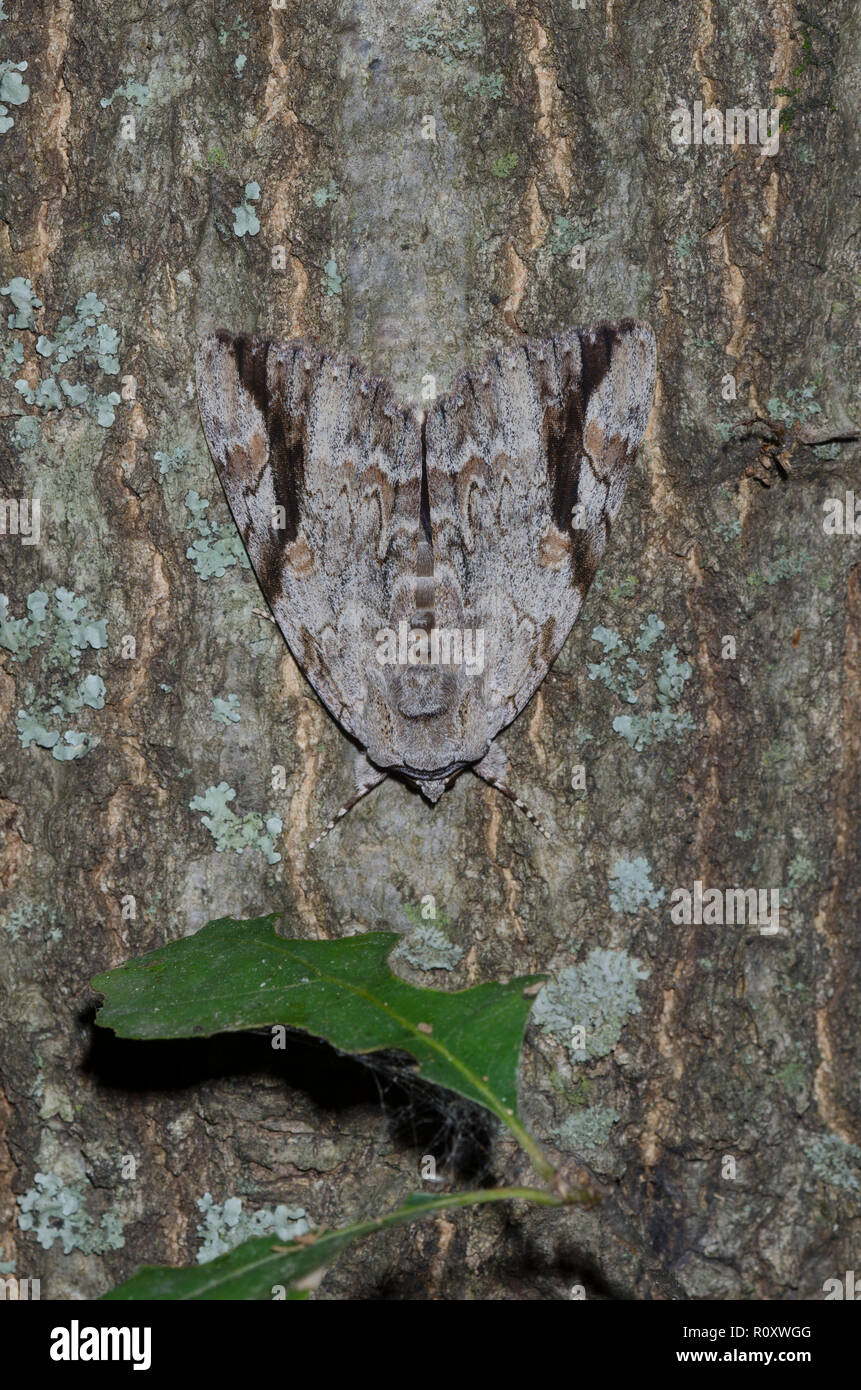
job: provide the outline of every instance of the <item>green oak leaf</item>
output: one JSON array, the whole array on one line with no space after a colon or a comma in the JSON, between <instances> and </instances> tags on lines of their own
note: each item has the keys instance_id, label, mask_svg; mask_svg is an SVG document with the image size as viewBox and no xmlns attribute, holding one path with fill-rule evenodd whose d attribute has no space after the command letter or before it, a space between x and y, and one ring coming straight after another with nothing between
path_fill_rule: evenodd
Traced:
<instances>
[{"instance_id":1,"label":"green oak leaf","mask_svg":"<svg viewBox=\"0 0 861 1390\"><path fill-rule=\"evenodd\" d=\"M516 1135L544 1177L554 1172L522 1125L517 1112L518 1062L533 990L540 977L522 977L505 984L491 982L453 993L417 987L393 975L385 961L400 939L397 934L374 932L334 941L290 939L275 934L276 914L252 920L218 919L193 935L160 948L93 979L93 988L106 996L97 1023L128 1039L175 1039L282 1025L307 1031L349 1054L397 1048L415 1057L420 1075L489 1109Z\"/></svg>"}]
</instances>

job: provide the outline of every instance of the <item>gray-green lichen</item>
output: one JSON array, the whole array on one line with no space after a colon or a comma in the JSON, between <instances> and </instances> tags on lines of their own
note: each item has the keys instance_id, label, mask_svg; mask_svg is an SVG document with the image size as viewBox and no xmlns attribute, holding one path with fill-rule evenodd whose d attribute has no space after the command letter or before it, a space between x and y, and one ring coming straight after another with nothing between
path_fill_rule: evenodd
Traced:
<instances>
[{"instance_id":1,"label":"gray-green lichen","mask_svg":"<svg viewBox=\"0 0 861 1390\"><path fill-rule=\"evenodd\" d=\"M816 1134L802 1137L802 1146L816 1176L827 1184L854 1193L861 1193L861 1149L836 1135L830 1134Z\"/></svg>"},{"instance_id":2,"label":"gray-green lichen","mask_svg":"<svg viewBox=\"0 0 861 1390\"><path fill-rule=\"evenodd\" d=\"M25 900L16 907L10 907L0 910L0 928L7 932L12 941L17 941L37 927L47 928L45 935L48 940L56 941L61 938L61 933L56 924L57 920L56 911L48 902Z\"/></svg>"},{"instance_id":3,"label":"gray-green lichen","mask_svg":"<svg viewBox=\"0 0 861 1390\"><path fill-rule=\"evenodd\" d=\"M228 694L226 698L212 697L212 719L216 722L226 726L240 722L241 716L239 710L239 697L235 694Z\"/></svg>"},{"instance_id":4,"label":"gray-green lichen","mask_svg":"<svg viewBox=\"0 0 861 1390\"><path fill-rule=\"evenodd\" d=\"M230 1250L251 1237L274 1234L283 1241L290 1241L311 1231L304 1208L280 1204L273 1209L263 1208L247 1213L243 1212L243 1203L241 1197L230 1197L222 1204L216 1204L208 1191L196 1203L204 1218L197 1226L197 1234L202 1241L196 1257L198 1262L203 1264Z\"/></svg>"},{"instance_id":5,"label":"gray-green lichen","mask_svg":"<svg viewBox=\"0 0 861 1390\"><path fill-rule=\"evenodd\" d=\"M239 817L229 805L236 797L236 791L224 781L217 785L208 787L203 795L193 797L189 804L191 810L204 813L202 817L203 823L216 841L216 851L232 850L240 854L249 848L259 849L270 864L278 863L282 857L275 849L275 842L284 827L278 815L264 816L256 811Z\"/></svg>"},{"instance_id":6,"label":"gray-green lichen","mask_svg":"<svg viewBox=\"0 0 861 1390\"><path fill-rule=\"evenodd\" d=\"M24 415L18 416L11 428L11 438L16 448L23 453L37 447L40 441L41 428L39 419L35 416Z\"/></svg>"},{"instance_id":7,"label":"gray-green lichen","mask_svg":"<svg viewBox=\"0 0 861 1390\"><path fill-rule=\"evenodd\" d=\"M323 268L323 284L328 296L333 297L341 296L342 291L342 278L339 273L334 254L331 254Z\"/></svg>"},{"instance_id":8,"label":"gray-green lichen","mask_svg":"<svg viewBox=\"0 0 861 1390\"><path fill-rule=\"evenodd\" d=\"M518 159L517 153L512 151L505 154L501 155L490 164L490 171L493 176L499 179L508 179L517 167Z\"/></svg>"},{"instance_id":9,"label":"gray-green lichen","mask_svg":"<svg viewBox=\"0 0 861 1390\"><path fill-rule=\"evenodd\" d=\"M236 36L247 43L250 33L247 21L240 16L236 16L229 24L220 28L218 36L220 47L225 48L230 40Z\"/></svg>"},{"instance_id":10,"label":"gray-green lichen","mask_svg":"<svg viewBox=\"0 0 861 1390\"><path fill-rule=\"evenodd\" d=\"M131 78L125 83L116 87L110 96L101 98L100 103L101 107L106 108L111 106L117 97L121 97L138 107L145 109L151 104L152 96L151 87L147 84L142 84Z\"/></svg>"},{"instance_id":11,"label":"gray-green lichen","mask_svg":"<svg viewBox=\"0 0 861 1390\"><path fill-rule=\"evenodd\" d=\"M260 188L258 183L250 182L245 185L244 197L241 203L232 209L234 214L233 231L237 237L256 236L260 229L260 223L255 208L251 205L260 199Z\"/></svg>"},{"instance_id":12,"label":"gray-green lichen","mask_svg":"<svg viewBox=\"0 0 861 1390\"><path fill-rule=\"evenodd\" d=\"M798 423L804 423L813 416L821 413L821 407L814 398L819 388L817 384L808 382L798 389L788 388L785 398L774 396L767 401L766 410L772 419L781 421L788 426Z\"/></svg>"},{"instance_id":13,"label":"gray-green lichen","mask_svg":"<svg viewBox=\"0 0 861 1390\"><path fill-rule=\"evenodd\" d=\"M483 74L467 80L463 89L467 96L483 98L493 102L501 100L503 95L504 81L503 75L498 69L488 74Z\"/></svg>"},{"instance_id":14,"label":"gray-green lichen","mask_svg":"<svg viewBox=\"0 0 861 1390\"><path fill-rule=\"evenodd\" d=\"M178 446L170 451L156 451L153 456L159 467L160 479L174 473L181 473L189 464L189 450L183 446Z\"/></svg>"},{"instance_id":15,"label":"gray-green lichen","mask_svg":"<svg viewBox=\"0 0 861 1390\"><path fill-rule=\"evenodd\" d=\"M655 889L650 878L650 866L644 857L640 856L631 860L620 858L614 862L610 875L610 883L609 902L614 911L635 914L644 903L650 908L656 908L665 896L665 889Z\"/></svg>"},{"instance_id":16,"label":"gray-green lichen","mask_svg":"<svg viewBox=\"0 0 861 1390\"><path fill-rule=\"evenodd\" d=\"M86 1210L84 1193L80 1187L67 1185L53 1174L35 1173L35 1186L17 1199L19 1208L18 1225L22 1231L33 1231L39 1244L45 1249L50 1249L59 1240L66 1255L77 1249L85 1254L97 1255L112 1249L122 1249L125 1243L122 1223L114 1213L105 1212L97 1222Z\"/></svg>"},{"instance_id":17,"label":"gray-green lichen","mask_svg":"<svg viewBox=\"0 0 861 1390\"><path fill-rule=\"evenodd\" d=\"M817 871L812 861L804 853L798 853L788 866L785 896L794 903L799 892L816 879Z\"/></svg>"},{"instance_id":18,"label":"gray-green lichen","mask_svg":"<svg viewBox=\"0 0 861 1390\"><path fill-rule=\"evenodd\" d=\"M695 726L690 714L677 708L692 672L690 662L680 659L676 645L670 645L658 651L657 645L666 628L663 622L652 612L641 625L633 649L646 660L641 662L618 632L600 625L593 630L592 639L601 644L604 654L602 661L588 664L589 680L599 680L609 690L630 705L639 704L641 691L647 681L654 687L655 703L654 708L615 717L611 726L634 750L640 751L654 743L679 740Z\"/></svg>"},{"instance_id":19,"label":"gray-green lichen","mask_svg":"<svg viewBox=\"0 0 861 1390\"><path fill-rule=\"evenodd\" d=\"M0 646L10 653L13 660L27 663L40 647L38 672L22 688L22 704L17 713L17 727L20 740L25 750L32 744L48 749L57 761L68 761L82 756L99 742L93 734L64 725L85 707L100 711L105 705L106 688L101 676L92 671L76 682L85 649L103 650L107 645L106 619L94 620L87 613L88 599L59 586L52 597L46 590L34 590L26 600L26 617L16 618L10 615L8 597L0 593Z\"/></svg>"},{"instance_id":20,"label":"gray-green lichen","mask_svg":"<svg viewBox=\"0 0 861 1390\"><path fill-rule=\"evenodd\" d=\"M583 245L592 235L581 226L575 226L568 217L561 215L555 215L548 242L548 250L552 256L568 255L576 245Z\"/></svg>"},{"instance_id":21,"label":"gray-green lichen","mask_svg":"<svg viewBox=\"0 0 861 1390\"><path fill-rule=\"evenodd\" d=\"M699 236L694 233L686 233L681 234L675 239L674 246L676 254L681 261L686 261L690 256L692 252L699 244Z\"/></svg>"},{"instance_id":22,"label":"gray-green lichen","mask_svg":"<svg viewBox=\"0 0 861 1390\"><path fill-rule=\"evenodd\" d=\"M76 302L74 314L61 316L51 338L43 332L38 333L35 343L30 340L36 331L35 311L44 307L36 296L29 278L13 277L0 293L9 298L13 311L7 317L8 337L0 361L0 373L8 379L14 378L15 388L28 405L44 411L61 411L67 406L82 407L105 429L114 423L116 406L120 404L121 396L115 391L96 391L89 379L97 368L106 378L119 375L119 336L116 330L102 321L106 305L90 290ZM31 349L39 359L50 366L50 375L39 375L35 385L18 371L25 361L25 349Z\"/></svg>"},{"instance_id":23,"label":"gray-green lichen","mask_svg":"<svg viewBox=\"0 0 861 1390\"><path fill-rule=\"evenodd\" d=\"M773 563L767 567L754 570L747 576L747 583L756 595L762 593L766 587L771 588L801 573L810 560L810 552L803 547L780 544L775 549Z\"/></svg>"},{"instance_id":24,"label":"gray-green lichen","mask_svg":"<svg viewBox=\"0 0 861 1390\"><path fill-rule=\"evenodd\" d=\"M245 568L250 567L239 533L232 522L219 525L208 519L205 513L210 504L208 499L201 499L196 490L190 490L185 496L185 506L192 514L186 528L197 532L198 538L186 549L186 555L192 562L197 573L201 579L207 580L214 576L222 577L228 568L238 565Z\"/></svg>"},{"instance_id":25,"label":"gray-green lichen","mask_svg":"<svg viewBox=\"0 0 861 1390\"><path fill-rule=\"evenodd\" d=\"M484 51L485 43L483 31L477 21L478 11L477 6L467 5L465 10L466 20L452 19L447 20L439 13L425 18L405 33L404 42L407 49L412 52L423 52L439 58L447 66L460 65L465 59L479 56Z\"/></svg>"},{"instance_id":26,"label":"gray-green lichen","mask_svg":"<svg viewBox=\"0 0 861 1390\"><path fill-rule=\"evenodd\" d=\"M613 1125L620 1119L619 1113L611 1107L602 1107L594 1106L579 1110L568 1116L562 1124L554 1129L554 1133L564 1147L577 1151L600 1148L606 1145Z\"/></svg>"},{"instance_id":27,"label":"gray-green lichen","mask_svg":"<svg viewBox=\"0 0 861 1390\"><path fill-rule=\"evenodd\" d=\"M582 1062L606 1056L617 1045L628 1014L642 1012L636 990L638 982L647 979L651 972L637 959L620 950L594 948L584 961L564 969L556 981L546 985L539 995L532 1012L532 1021L565 1046L573 1060ZM585 1039L581 1039L577 1029L585 1029Z\"/></svg>"},{"instance_id":28,"label":"gray-green lichen","mask_svg":"<svg viewBox=\"0 0 861 1390\"><path fill-rule=\"evenodd\" d=\"M0 288L0 295L9 298L13 311L7 318L9 328L30 329L34 327L34 312L44 304L34 293L31 281L27 278L16 276L11 279L8 285Z\"/></svg>"},{"instance_id":29,"label":"gray-green lichen","mask_svg":"<svg viewBox=\"0 0 861 1390\"><path fill-rule=\"evenodd\" d=\"M6 61L0 62L0 134L5 133L15 125L14 119L9 113L9 105L20 106L26 103L30 94L30 89L23 81L20 74L27 70L29 64L25 60L20 62Z\"/></svg>"},{"instance_id":30,"label":"gray-green lichen","mask_svg":"<svg viewBox=\"0 0 861 1390\"><path fill-rule=\"evenodd\" d=\"M337 200L339 196L339 187L334 179L330 178L327 185L320 186L312 192L312 199L316 207L321 208L325 206L327 202L333 202Z\"/></svg>"},{"instance_id":31,"label":"gray-green lichen","mask_svg":"<svg viewBox=\"0 0 861 1390\"><path fill-rule=\"evenodd\" d=\"M394 955L403 959L415 968L424 971L439 969L452 970L463 957L463 949L447 937L442 927L448 924L448 919L440 913L439 919L428 920L422 917L420 908L405 903L403 909L406 915L415 925L401 941L395 950Z\"/></svg>"}]
</instances>

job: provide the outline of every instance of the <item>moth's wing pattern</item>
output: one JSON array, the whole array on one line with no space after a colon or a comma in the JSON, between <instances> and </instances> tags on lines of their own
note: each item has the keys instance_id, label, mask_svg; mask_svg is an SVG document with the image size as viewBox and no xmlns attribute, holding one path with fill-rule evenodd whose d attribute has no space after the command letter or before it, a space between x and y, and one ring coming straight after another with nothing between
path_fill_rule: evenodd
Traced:
<instances>
[{"instance_id":1,"label":"moth's wing pattern","mask_svg":"<svg viewBox=\"0 0 861 1390\"><path fill-rule=\"evenodd\" d=\"M387 749L386 700L382 671L376 659L376 632L412 614L414 561L420 517L421 441L419 421L396 406L388 383L363 378L355 363L329 356L299 339L283 343L256 337L218 332L201 341L197 358L198 399L206 437L233 515L262 588L291 650L330 711L364 746L378 753Z\"/></svg>"},{"instance_id":2,"label":"moth's wing pattern","mask_svg":"<svg viewBox=\"0 0 861 1390\"><path fill-rule=\"evenodd\" d=\"M655 383L655 341L650 326L630 320L570 331L547 341L527 341L504 348L476 372L464 372L430 410L426 423L426 456L433 537L437 618L460 614L462 624L485 630L484 698L490 739L519 713L537 688L567 636L602 557L650 411Z\"/></svg>"}]
</instances>

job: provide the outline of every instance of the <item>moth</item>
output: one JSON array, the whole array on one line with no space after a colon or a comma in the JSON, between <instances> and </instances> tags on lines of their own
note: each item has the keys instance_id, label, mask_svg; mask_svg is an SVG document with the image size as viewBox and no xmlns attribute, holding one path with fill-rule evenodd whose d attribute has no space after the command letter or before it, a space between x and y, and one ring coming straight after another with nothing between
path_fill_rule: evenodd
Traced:
<instances>
[{"instance_id":1,"label":"moth","mask_svg":"<svg viewBox=\"0 0 861 1390\"><path fill-rule=\"evenodd\" d=\"M365 375L358 364L299 339L283 342L220 330L201 341L197 356L198 399L205 435L233 516L264 594L292 653L329 712L359 746L355 793L319 837L386 776L398 776L435 804L461 771L469 768L532 816L508 785L506 763L494 738L527 705L566 639L601 560L650 411L656 372L655 338L649 325L627 319L504 346L475 371L463 371L425 413L399 404L388 381Z\"/></svg>"}]
</instances>

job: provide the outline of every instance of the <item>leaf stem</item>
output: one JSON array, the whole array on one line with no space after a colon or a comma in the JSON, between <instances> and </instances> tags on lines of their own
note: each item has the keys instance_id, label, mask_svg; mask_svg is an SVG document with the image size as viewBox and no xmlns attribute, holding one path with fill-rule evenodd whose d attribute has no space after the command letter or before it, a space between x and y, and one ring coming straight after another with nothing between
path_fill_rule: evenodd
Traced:
<instances>
[{"instance_id":1,"label":"leaf stem","mask_svg":"<svg viewBox=\"0 0 861 1390\"><path fill-rule=\"evenodd\" d=\"M551 1185L555 1183L558 1175L556 1170L534 1139L515 1116L507 1115L498 1108L494 1111L510 1131L529 1157L534 1169L538 1176Z\"/></svg>"}]
</instances>

